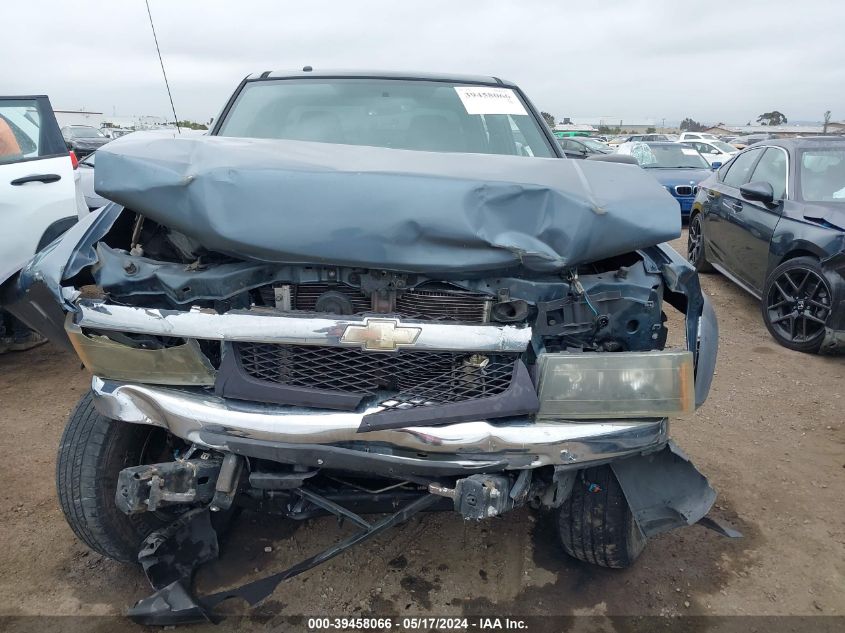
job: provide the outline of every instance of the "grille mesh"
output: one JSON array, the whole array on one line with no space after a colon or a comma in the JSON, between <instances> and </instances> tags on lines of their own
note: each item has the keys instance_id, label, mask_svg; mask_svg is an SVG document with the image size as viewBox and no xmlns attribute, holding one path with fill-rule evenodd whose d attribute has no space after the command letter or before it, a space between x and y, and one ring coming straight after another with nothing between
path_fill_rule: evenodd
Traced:
<instances>
[{"instance_id":1,"label":"grille mesh","mask_svg":"<svg viewBox=\"0 0 845 633\"><path fill-rule=\"evenodd\" d=\"M466 353L406 351L395 353L371 353L357 349L256 343L238 343L236 347L244 371L253 378L267 382L291 386L372 395L380 391L388 391L394 394L379 404L390 409L403 409L470 400L504 393L510 384L517 355L500 355L483 357Z\"/></svg>"}]
</instances>

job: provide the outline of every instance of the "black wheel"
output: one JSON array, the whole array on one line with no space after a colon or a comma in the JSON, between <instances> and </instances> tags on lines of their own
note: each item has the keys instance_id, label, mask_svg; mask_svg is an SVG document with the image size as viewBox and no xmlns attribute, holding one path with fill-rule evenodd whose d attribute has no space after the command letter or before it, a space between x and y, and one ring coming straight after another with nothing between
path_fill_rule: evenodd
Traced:
<instances>
[{"instance_id":1,"label":"black wheel","mask_svg":"<svg viewBox=\"0 0 845 633\"><path fill-rule=\"evenodd\" d=\"M127 467L172 460L173 437L162 428L114 421L101 415L94 407L90 391L79 402L69 418L58 451L56 478L58 498L67 521L79 539L96 552L122 562L136 562L141 542L152 531L168 522L167 518L153 513L125 515L115 505L118 472Z\"/></svg>"},{"instance_id":2,"label":"black wheel","mask_svg":"<svg viewBox=\"0 0 845 633\"><path fill-rule=\"evenodd\" d=\"M571 495L559 510L558 523L560 537L565 551L576 559L606 568L625 568L631 565L641 553L647 540L636 523L619 484L610 467L606 465L582 470L576 479Z\"/></svg>"},{"instance_id":3,"label":"black wheel","mask_svg":"<svg viewBox=\"0 0 845 633\"><path fill-rule=\"evenodd\" d=\"M762 307L763 319L768 330L778 343L792 350L810 353L817 353L825 337L825 326L831 313L832 301L830 288L818 261L811 257L799 257L785 262L779 266L769 275L764 288Z\"/></svg>"},{"instance_id":4,"label":"black wheel","mask_svg":"<svg viewBox=\"0 0 845 633\"><path fill-rule=\"evenodd\" d=\"M712 266L707 260L704 242L703 227L701 219L701 214L697 213L689 220L688 233L687 256L688 260L698 272L709 272L713 270Z\"/></svg>"}]
</instances>

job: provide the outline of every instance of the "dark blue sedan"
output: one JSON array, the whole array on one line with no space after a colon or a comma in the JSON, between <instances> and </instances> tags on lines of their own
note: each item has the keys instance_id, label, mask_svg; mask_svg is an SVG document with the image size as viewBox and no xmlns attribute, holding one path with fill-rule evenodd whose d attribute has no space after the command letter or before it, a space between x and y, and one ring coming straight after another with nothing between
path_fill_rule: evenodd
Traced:
<instances>
[{"instance_id":1,"label":"dark blue sedan","mask_svg":"<svg viewBox=\"0 0 845 633\"><path fill-rule=\"evenodd\" d=\"M829 137L763 141L743 151L701 184L690 221L688 237L688 260L701 272L716 269L760 300L764 323L774 338L786 348L806 352L845 352L845 139Z\"/></svg>"},{"instance_id":2,"label":"dark blue sedan","mask_svg":"<svg viewBox=\"0 0 845 633\"><path fill-rule=\"evenodd\" d=\"M682 217L687 218L691 211L699 183L711 175L712 167L696 150L677 142L629 142L619 146L616 153L632 156L642 168L649 170L655 177L679 203Z\"/></svg>"}]
</instances>

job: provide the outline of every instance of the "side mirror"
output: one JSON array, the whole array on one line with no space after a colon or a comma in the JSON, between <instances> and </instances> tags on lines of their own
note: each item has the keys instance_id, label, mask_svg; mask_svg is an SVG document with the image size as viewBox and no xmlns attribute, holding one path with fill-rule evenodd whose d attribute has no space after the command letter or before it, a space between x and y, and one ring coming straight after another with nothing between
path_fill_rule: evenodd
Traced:
<instances>
[{"instance_id":1,"label":"side mirror","mask_svg":"<svg viewBox=\"0 0 845 633\"><path fill-rule=\"evenodd\" d=\"M711 149L710 153L713 154L718 154L720 153L719 150L714 148L715 149Z\"/></svg>"},{"instance_id":2,"label":"side mirror","mask_svg":"<svg viewBox=\"0 0 845 633\"><path fill-rule=\"evenodd\" d=\"M723 163L719 161L715 161L711 163L711 167L714 171L715 170L719 168L723 165Z\"/></svg>"},{"instance_id":3,"label":"side mirror","mask_svg":"<svg viewBox=\"0 0 845 633\"><path fill-rule=\"evenodd\" d=\"M774 201L774 192L770 183L762 181L750 182L740 187L740 193L742 197L748 200L761 202L765 204L772 204Z\"/></svg>"}]
</instances>

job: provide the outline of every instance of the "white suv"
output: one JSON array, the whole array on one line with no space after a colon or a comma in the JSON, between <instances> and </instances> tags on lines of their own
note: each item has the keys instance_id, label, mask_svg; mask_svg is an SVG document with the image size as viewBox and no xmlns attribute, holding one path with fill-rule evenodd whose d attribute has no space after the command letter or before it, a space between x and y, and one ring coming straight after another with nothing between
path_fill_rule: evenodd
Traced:
<instances>
[{"instance_id":1,"label":"white suv","mask_svg":"<svg viewBox=\"0 0 845 633\"><path fill-rule=\"evenodd\" d=\"M714 134L701 132L684 132L680 134L679 140L680 142L689 141L694 141L702 140L711 141L720 140Z\"/></svg>"},{"instance_id":2,"label":"white suv","mask_svg":"<svg viewBox=\"0 0 845 633\"><path fill-rule=\"evenodd\" d=\"M62 234L76 222L82 209L87 210L79 190L75 183L76 158L69 154L48 98L44 96L26 96L6 97L0 96L0 217L4 227L0 234L0 284L18 271L36 252Z\"/></svg>"}]
</instances>

